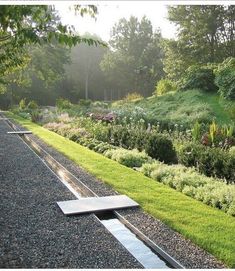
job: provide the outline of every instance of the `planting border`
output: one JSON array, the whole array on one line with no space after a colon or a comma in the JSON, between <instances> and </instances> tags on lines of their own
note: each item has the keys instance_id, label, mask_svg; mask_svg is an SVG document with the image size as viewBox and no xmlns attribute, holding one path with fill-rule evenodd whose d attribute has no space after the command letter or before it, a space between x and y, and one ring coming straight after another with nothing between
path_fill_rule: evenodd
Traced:
<instances>
[{"instance_id":1,"label":"planting border","mask_svg":"<svg viewBox=\"0 0 235 271\"><path fill-rule=\"evenodd\" d=\"M119 192L127 195L139 203L144 210L154 216L160 219L172 228L191 240L198 245L214 255L231 267L235 267L235 245L233 241L235 230L235 219L224 213L186 196L181 193L174 190L147 177L140 173L121 165L71 141L41 127L27 120L21 118L12 114L7 114L13 117L15 121L27 128L49 145L53 147L78 164L89 172L113 187Z\"/></svg>"}]
</instances>

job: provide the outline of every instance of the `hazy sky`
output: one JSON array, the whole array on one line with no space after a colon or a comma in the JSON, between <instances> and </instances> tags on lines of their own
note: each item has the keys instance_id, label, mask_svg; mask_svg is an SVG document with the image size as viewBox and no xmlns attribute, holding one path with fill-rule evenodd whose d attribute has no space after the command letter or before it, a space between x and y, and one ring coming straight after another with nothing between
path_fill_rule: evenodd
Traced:
<instances>
[{"instance_id":1,"label":"hazy sky","mask_svg":"<svg viewBox=\"0 0 235 271\"><path fill-rule=\"evenodd\" d=\"M110 36L110 31L113 26L120 18L124 17L128 19L132 15L141 18L145 15L152 23L154 29L160 27L163 37L169 38L174 37L175 29L174 25L172 24L166 19L167 15L167 11L166 4L162 2L154 1L92 1L92 3L98 7L98 11L97 20L93 19L88 16L82 18L79 16L74 16L74 12L69 11L68 5L64 2L55 5L58 10L62 18L62 22L67 24L71 24L75 26L77 31L81 34L85 33L83 32L95 33L100 36L103 40L108 41ZM85 4L88 2L81 2Z\"/></svg>"}]
</instances>

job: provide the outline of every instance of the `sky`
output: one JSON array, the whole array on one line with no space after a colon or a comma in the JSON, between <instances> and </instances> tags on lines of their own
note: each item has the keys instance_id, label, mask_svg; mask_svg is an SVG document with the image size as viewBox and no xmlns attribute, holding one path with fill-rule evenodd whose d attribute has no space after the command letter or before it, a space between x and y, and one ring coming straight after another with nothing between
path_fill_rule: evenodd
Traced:
<instances>
[{"instance_id":1,"label":"sky","mask_svg":"<svg viewBox=\"0 0 235 271\"><path fill-rule=\"evenodd\" d=\"M92 1L92 4L96 5L98 9L98 13L96 17L96 20L88 16L82 17L74 15L74 12L68 10L69 5L64 2L56 4L56 8L59 12L63 23L67 24L74 25L77 31L81 34L88 32L92 34L94 33L101 37L104 41L108 41L110 37L110 31L114 25L119 19L124 17L128 19L132 15L141 19L145 15L150 20L152 24L154 29L160 28L162 33L163 37L167 38L171 38L175 37L175 26L167 20L167 8L165 3L157 1ZM86 4L85 0L82 4Z\"/></svg>"}]
</instances>

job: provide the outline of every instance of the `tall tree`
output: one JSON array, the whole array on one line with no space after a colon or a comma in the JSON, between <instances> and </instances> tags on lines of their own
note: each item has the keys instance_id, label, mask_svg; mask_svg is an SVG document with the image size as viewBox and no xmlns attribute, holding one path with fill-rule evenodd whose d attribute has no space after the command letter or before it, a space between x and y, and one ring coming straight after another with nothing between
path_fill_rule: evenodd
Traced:
<instances>
[{"instance_id":1,"label":"tall tree","mask_svg":"<svg viewBox=\"0 0 235 271\"><path fill-rule=\"evenodd\" d=\"M50 43L56 39L61 44L72 46L84 41L89 44L97 44L100 42L89 39L83 38L76 34L74 35L73 26L63 25L57 15L53 6L11 5L6 5L0 7L0 79L1 77L0 83L7 82L7 76L11 73L21 68L28 63L29 57L27 50L27 45L34 44L40 44ZM93 6L83 7L79 5L75 7L76 11L83 15L86 12L96 12L96 8Z\"/></svg>"},{"instance_id":2,"label":"tall tree","mask_svg":"<svg viewBox=\"0 0 235 271\"><path fill-rule=\"evenodd\" d=\"M75 82L76 82L80 89L80 97L87 99L95 98L102 99L103 97L103 88L105 87L104 80L104 75L99 65L104 55L108 48L101 46L89 46L86 44L80 44L71 49L71 64L66 69L68 77ZM85 36L95 39L101 39L97 36L91 35L87 33Z\"/></svg>"},{"instance_id":3,"label":"tall tree","mask_svg":"<svg viewBox=\"0 0 235 271\"><path fill-rule=\"evenodd\" d=\"M226 58L230 56L235 56L235 42L234 38L235 24L235 6L209 5L195 5L185 6L172 6L168 7L168 16L169 20L178 26L177 40L169 40L165 41L164 45L166 57L164 65L165 69L169 76L175 78L181 75L182 72L188 67L193 64L215 63L223 61Z\"/></svg>"},{"instance_id":4,"label":"tall tree","mask_svg":"<svg viewBox=\"0 0 235 271\"><path fill-rule=\"evenodd\" d=\"M159 80L163 76L162 53L160 46L161 35L159 31L154 33L152 29L152 23L144 16L139 22L137 18L132 16L129 20L123 18L112 28L110 43L110 49L105 56L101 64L102 69L105 73L111 84L113 84L116 88L122 90L122 96L130 92L136 91L146 96L152 93L156 80Z\"/></svg>"},{"instance_id":5,"label":"tall tree","mask_svg":"<svg viewBox=\"0 0 235 271\"><path fill-rule=\"evenodd\" d=\"M40 104L53 104L54 100L57 95L57 91L54 87L57 83L63 79L65 75L64 65L70 63L70 50L59 44L56 42L53 44L46 44L42 46L36 45L27 47L27 49L30 56L27 66L8 76L8 80L9 82L6 87L7 90L5 96L9 97L11 104L20 102L18 101L25 97L29 100L36 100Z\"/></svg>"}]
</instances>

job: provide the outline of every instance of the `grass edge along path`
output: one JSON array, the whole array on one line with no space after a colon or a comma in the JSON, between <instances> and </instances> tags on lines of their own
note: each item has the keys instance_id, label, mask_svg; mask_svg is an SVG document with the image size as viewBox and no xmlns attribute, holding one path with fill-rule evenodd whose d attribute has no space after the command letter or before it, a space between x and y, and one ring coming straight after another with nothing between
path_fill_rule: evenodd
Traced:
<instances>
[{"instance_id":1,"label":"grass edge along path","mask_svg":"<svg viewBox=\"0 0 235 271\"><path fill-rule=\"evenodd\" d=\"M185 195L163 184L157 182L145 176L141 173L137 172L88 149L38 125L11 113L7 113L7 115L26 128L27 128L49 145L53 147L60 152L93 175L107 184L113 187L115 190L128 196L139 203L142 208L151 215L161 220L169 226L191 240L195 243L209 252L229 266L235 268L235 244L234 240L235 232L235 218L230 216L219 210L215 209Z\"/></svg>"}]
</instances>

